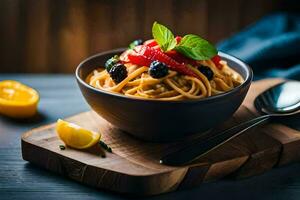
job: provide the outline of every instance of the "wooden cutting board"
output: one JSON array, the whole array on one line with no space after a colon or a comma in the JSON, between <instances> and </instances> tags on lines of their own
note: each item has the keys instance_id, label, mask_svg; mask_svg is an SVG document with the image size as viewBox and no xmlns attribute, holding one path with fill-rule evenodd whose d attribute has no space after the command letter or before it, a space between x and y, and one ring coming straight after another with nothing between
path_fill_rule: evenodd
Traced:
<instances>
[{"instance_id":1,"label":"wooden cutting board","mask_svg":"<svg viewBox=\"0 0 300 200\"><path fill-rule=\"evenodd\" d=\"M269 170L276 166L286 164L300 160L300 132L280 124L270 124L258 127L240 136L211 152L205 157L187 166L181 167L173 167L161 165L158 161L161 156L179 147L185 142L165 144L148 143L136 139L117 129L93 112L89 111L66 119L91 130L101 131L103 140L112 147L114 153L106 153L106 158L101 157L102 151L97 147L84 151L68 148L60 151L59 145L63 144L58 138L55 131L55 124L40 127L23 134L22 139L22 151L23 159L82 183L98 188L124 193L143 195L153 195L182 189L198 185L203 182L220 179L225 177L236 178L242 178L256 175ZM281 81L277 79L269 79L253 83L244 103L232 118L218 129L221 129L251 118L257 115L253 103L254 98L265 89Z\"/></svg>"}]
</instances>

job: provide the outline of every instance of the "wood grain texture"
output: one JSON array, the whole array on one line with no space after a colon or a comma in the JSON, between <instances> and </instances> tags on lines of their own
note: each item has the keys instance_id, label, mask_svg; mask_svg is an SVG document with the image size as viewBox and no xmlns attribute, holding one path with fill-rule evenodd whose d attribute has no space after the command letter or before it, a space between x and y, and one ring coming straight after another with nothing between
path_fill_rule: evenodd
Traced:
<instances>
[{"instance_id":1,"label":"wood grain texture","mask_svg":"<svg viewBox=\"0 0 300 200\"><path fill-rule=\"evenodd\" d=\"M54 129L55 124L44 126L25 133L22 137L22 154L24 159L33 163L82 183L95 187L123 193L128 193L142 195L153 195L196 186L205 181L211 181L226 177L243 178L259 174L271 169L277 165L286 164L300 160L300 141L299 132L281 124L269 124L263 127L259 127L252 131L240 136L216 149L197 161L187 166L181 167L175 167L165 166L158 163L159 157L169 151L177 148L183 143L160 144L143 142L135 139L119 130L113 127L95 113L91 111L75 115L67 120L92 130L101 132L106 143L112 147L114 153L107 153L107 158L101 158L99 149L95 147L84 151L68 148L62 152L58 146L63 143L57 137ZM227 127L252 117L257 114L252 106L252 101L258 93L282 80L272 79L257 82L252 85L244 103L233 117L221 127Z\"/></svg>"},{"instance_id":2,"label":"wood grain texture","mask_svg":"<svg viewBox=\"0 0 300 200\"><path fill-rule=\"evenodd\" d=\"M126 46L135 39L147 39L151 37L151 30L152 24L155 20L165 24L172 29L175 34L180 35L191 33L198 34L214 43L226 38L267 14L280 8L282 1L240 0L227 0L226 2L219 0L121 0L42 0L36 1L30 0L26 1L18 0L0 0L0 7L0 72L10 73L15 72L48 73L58 72L63 73L73 73L79 62L88 56L103 51Z\"/></svg>"}]
</instances>

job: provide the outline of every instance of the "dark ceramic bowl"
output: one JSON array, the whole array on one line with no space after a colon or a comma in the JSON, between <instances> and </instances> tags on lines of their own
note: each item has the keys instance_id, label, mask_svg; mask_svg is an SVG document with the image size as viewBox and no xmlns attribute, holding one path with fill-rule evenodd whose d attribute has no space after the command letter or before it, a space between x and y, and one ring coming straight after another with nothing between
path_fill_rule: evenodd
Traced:
<instances>
[{"instance_id":1,"label":"dark ceramic bowl","mask_svg":"<svg viewBox=\"0 0 300 200\"><path fill-rule=\"evenodd\" d=\"M202 99L196 100L169 101L147 100L131 98L120 94L114 94L94 88L85 82L86 77L96 68L100 66L104 66L106 60L116 54L120 54L125 49L114 50L98 54L88 58L78 65L76 72L76 78L82 93L89 104L97 113L109 122L122 130L143 140L160 142L177 140L191 135L197 133L202 133L216 126L232 116L244 100L252 80L252 71L250 67L239 59L224 53L218 53L222 58L227 61L230 66L242 75L245 80L244 83L230 91L222 94Z\"/></svg>"}]
</instances>

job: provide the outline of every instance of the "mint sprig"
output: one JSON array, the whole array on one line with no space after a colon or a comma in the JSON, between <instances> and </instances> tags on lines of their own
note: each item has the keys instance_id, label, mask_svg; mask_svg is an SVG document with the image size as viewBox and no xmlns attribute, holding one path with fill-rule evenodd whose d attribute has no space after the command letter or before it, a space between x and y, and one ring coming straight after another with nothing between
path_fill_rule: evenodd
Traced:
<instances>
[{"instance_id":1,"label":"mint sprig","mask_svg":"<svg viewBox=\"0 0 300 200\"><path fill-rule=\"evenodd\" d=\"M186 56L195 60L207 60L211 58L217 54L217 49L211 44L207 41L196 35L190 34L188 34L183 37L181 41L175 48L175 50Z\"/></svg>"},{"instance_id":2,"label":"mint sprig","mask_svg":"<svg viewBox=\"0 0 300 200\"><path fill-rule=\"evenodd\" d=\"M163 52L167 51L172 50L176 45L176 41L173 34L168 28L163 25L160 24L156 22L155 21L152 27L152 33L153 37L159 45Z\"/></svg>"},{"instance_id":3,"label":"mint sprig","mask_svg":"<svg viewBox=\"0 0 300 200\"><path fill-rule=\"evenodd\" d=\"M200 37L196 35L191 34L185 35L182 39L178 45L173 34L168 28L163 25L156 22L154 22L152 29L152 33L153 37L164 52L174 49L187 57L188 57L195 60L206 60L210 59L217 54L217 49L211 44L207 41Z\"/></svg>"}]
</instances>

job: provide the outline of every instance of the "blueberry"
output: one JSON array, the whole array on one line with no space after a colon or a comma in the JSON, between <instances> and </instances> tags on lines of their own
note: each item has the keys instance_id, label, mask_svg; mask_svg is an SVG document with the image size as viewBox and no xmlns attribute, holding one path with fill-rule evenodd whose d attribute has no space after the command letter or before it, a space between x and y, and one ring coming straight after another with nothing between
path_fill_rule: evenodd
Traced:
<instances>
[{"instance_id":1,"label":"blueberry","mask_svg":"<svg viewBox=\"0 0 300 200\"><path fill-rule=\"evenodd\" d=\"M107 72L109 72L113 66L114 65L118 63L119 61L119 57L120 56L116 55L107 60L105 64L105 69L106 67Z\"/></svg>"},{"instance_id":2,"label":"blueberry","mask_svg":"<svg viewBox=\"0 0 300 200\"><path fill-rule=\"evenodd\" d=\"M167 65L158 61L153 61L150 66L149 71L150 76L154 78L161 78L167 75L168 73L168 69Z\"/></svg>"},{"instance_id":3,"label":"blueberry","mask_svg":"<svg viewBox=\"0 0 300 200\"><path fill-rule=\"evenodd\" d=\"M120 63L116 63L118 64L113 65L110 70L109 72L110 76L113 80L115 83L119 83L124 80L127 76L127 71L126 67L122 64Z\"/></svg>"},{"instance_id":4,"label":"blueberry","mask_svg":"<svg viewBox=\"0 0 300 200\"><path fill-rule=\"evenodd\" d=\"M132 49L137 46L140 45L142 45L143 41L140 39L136 39L138 40L135 40L129 44L129 48Z\"/></svg>"},{"instance_id":5,"label":"blueberry","mask_svg":"<svg viewBox=\"0 0 300 200\"><path fill-rule=\"evenodd\" d=\"M202 66L202 65L198 67L198 70L204 75L205 75L208 80L212 80L214 75L213 71L208 67L206 66Z\"/></svg>"}]
</instances>

